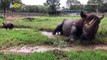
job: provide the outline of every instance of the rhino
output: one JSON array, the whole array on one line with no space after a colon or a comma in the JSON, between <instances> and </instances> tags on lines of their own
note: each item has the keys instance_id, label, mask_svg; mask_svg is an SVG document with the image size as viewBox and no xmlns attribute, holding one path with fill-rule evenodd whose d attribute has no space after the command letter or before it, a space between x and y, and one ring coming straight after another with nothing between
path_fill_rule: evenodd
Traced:
<instances>
[{"instance_id":1,"label":"rhino","mask_svg":"<svg viewBox=\"0 0 107 60\"><path fill-rule=\"evenodd\" d=\"M79 39L90 40L95 39L95 36L99 27L99 25L101 21L104 17L104 15L101 16L101 17L91 14L89 15L88 13L88 15L82 11L81 10L80 15L81 18L77 20L73 20L65 19L59 24L57 26L55 29L52 34L55 35L56 35L56 33L60 32L62 36L63 35L66 36L66 38L67 36L70 41L75 41L73 40Z\"/></svg>"}]
</instances>

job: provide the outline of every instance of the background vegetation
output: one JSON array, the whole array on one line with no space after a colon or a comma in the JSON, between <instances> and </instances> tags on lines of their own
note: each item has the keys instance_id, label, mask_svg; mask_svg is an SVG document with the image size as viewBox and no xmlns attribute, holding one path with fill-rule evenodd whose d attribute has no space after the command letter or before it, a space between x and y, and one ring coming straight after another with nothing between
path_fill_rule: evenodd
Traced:
<instances>
[{"instance_id":1,"label":"background vegetation","mask_svg":"<svg viewBox=\"0 0 107 60\"><path fill-rule=\"evenodd\" d=\"M60 14L60 12L66 13L63 11L68 11L68 13L70 13L69 11L84 10L88 12L107 12L107 2L104 2L104 0L89 0L87 4L88 5L83 5L77 0L67 0L66 5L67 3L68 7L60 7L60 3L58 2L61 0L47 0L45 4L44 2L44 6L32 6L26 5L21 2L21 0L0 0L0 12L5 12L3 13L10 12L18 12L23 13L21 12L30 13L48 13L50 15L52 14L53 15L55 14L55 16L42 16L38 16L34 17L34 20L30 19L24 19L26 18L20 19L16 19L12 21L16 28L15 28L12 30L6 30L2 28L0 28L0 50L14 46L26 45L30 45L34 46L39 45L48 45L60 47L68 47L72 44L76 45L74 44L80 45L80 43L78 41L73 43L66 42L66 38L62 36L55 37L54 39L52 38L48 38L48 37L41 34L41 31L50 31L52 32L55 28L57 24L63 21L63 19L78 19L81 17L77 16L56 16ZM93 50L75 51L71 51L67 52L56 50L57 51L53 51L55 50L51 51L40 53L42 52L36 53L37 52L30 54L8 54L0 53L0 60L107 60L107 51L101 50ZM96 36L96 39L94 40L95 44L107 44L107 17L106 17L101 21L99 29ZM13 7L15 8L10 7L11 4L15 5L14 4L14 3L18 3L22 5L21 6L20 9L15 6ZM2 26L3 18L0 18L0 27Z\"/></svg>"},{"instance_id":2,"label":"background vegetation","mask_svg":"<svg viewBox=\"0 0 107 60\"><path fill-rule=\"evenodd\" d=\"M17 45L15 46L22 44L29 44L36 45L45 44L49 44L57 46L61 43L62 47L64 45L62 44L68 45L69 43L67 44L64 40L66 39L62 37L63 38L59 37L61 38L57 37L56 39L49 38L46 36L42 35L40 31L50 31L52 32L55 28L57 24L63 21L63 19L70 19L75 20L81 18L77 16L72 17L74 16L70 17L71 16L65 17L67 16L60 17L62 16L58 17L52 17L54 16L50 17L44 17L46 16L39 17L39 16L37 17L33 20L32 21L24 19L19 19L21 20L17 19L13 21L13 22L15 26L19 26L17 31L17 28L15 28L12 30L6 30L2 28L1 30L0 28L0 33L1 31L0 35L1 39L0 37L0 48L5 48L10 46L14 46ZM96 38L97 39L93 40L96 44L98 43L107 44L107 28L104 27L107 27L107 19L106 21L107 17L106 17L101 21L100 26L98 32L96 36ZM2 26L2 22L3 22L1 18L0 23L1 27ZM59 41L63 41L63 43L62 43Z\"/></svg>"}]
</instances>

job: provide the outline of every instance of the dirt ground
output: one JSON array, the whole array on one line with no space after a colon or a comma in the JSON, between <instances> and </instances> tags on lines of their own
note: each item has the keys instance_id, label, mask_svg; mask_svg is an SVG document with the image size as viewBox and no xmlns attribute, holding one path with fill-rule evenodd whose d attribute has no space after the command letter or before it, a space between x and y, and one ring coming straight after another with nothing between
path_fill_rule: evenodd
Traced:
<instances>
[{"instance_id":1,"label":"dirt ground","mask_svg":"<svg viewBox=\"0 0 107 60\"><path fill-rule=\"evenodd\" d=\"M65 51L78 51L91 50L102 50L107 51L107 45L97 45L83 46L75 46L62 48L61 47L47 46L30 46L24 45L26 46L22 46L20 47L16 46L8 48L1 50L0 51L1 52L5 53L6 54L11 53L15 54L13 53L17 54L15 53L20 54L27 54L37 52L43 52L56 50Z\"/></svg>"},{"instance_id":2,"label":"dirt ground","mask_svg":"<svg viewBox=\"0 0 107 60\"><path fill-rule=\"evenodd\" d=\"M26 45L22 46L15 46L4 49L0 50L0 52L2 52L6 54L11 53L15 54L13 53L17 54L15 53L20 54L27 54L37 52L43 52L55 50L68 51L77 51L90 50L103 50L107 51L107 45L94 45L82 46L84 45L78 46L73 45L70 47L63 47L65 48L51 46L33 46ZM52 32L40 31L41 33L42 34L50 38L54 38L56 36L52 35Z\"/></svg>"}]
</instances>

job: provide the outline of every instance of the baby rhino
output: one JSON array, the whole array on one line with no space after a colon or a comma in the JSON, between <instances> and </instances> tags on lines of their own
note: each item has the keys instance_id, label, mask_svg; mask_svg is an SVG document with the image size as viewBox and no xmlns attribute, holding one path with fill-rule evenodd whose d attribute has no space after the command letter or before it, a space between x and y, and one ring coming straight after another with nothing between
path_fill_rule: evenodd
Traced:
<instances>
[{"instance_id":1,"label":"baby rhino","mask_svg":"<svg viewBox=\"0 0 107 60\"><path fill-rule=\"evenodd\" d=\"M9 22L7 22L3 23L5 22L1 23L3 24L3 28L7 29L5 30L9 29L13 29L14 27L13 23Z\"/></svg>"}]
</instances>

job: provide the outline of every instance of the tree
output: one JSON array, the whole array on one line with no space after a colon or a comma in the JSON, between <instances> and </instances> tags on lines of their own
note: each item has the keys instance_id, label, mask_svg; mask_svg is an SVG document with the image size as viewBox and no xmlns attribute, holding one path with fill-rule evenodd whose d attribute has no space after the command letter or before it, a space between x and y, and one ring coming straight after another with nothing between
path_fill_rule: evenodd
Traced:
<instances>
[{"instance_id":1,"label":"tree","mask_svg":"<svg viewBox=\"0 0 107 60\"><path fill-rule=\"evenodd\" d=\"M100 11L104 13L105 12L107 12L107 2L105 3L104 4L100 9Z\"/></svg>"},{"instance_id":2,"label":"tree","mask_svg":"<svg viewBox=\"0 0 107 60\"><path fill-rule=\"evenodd\" d=\"M20 10L22 11L20 12L32 13L47 13L48 7L47 6L37 5L24 5Z\"/></svg>"},{"instance_id":3,"label":"tree","mask_svg":"<svg viewBox=\"0 0 107 60\"><path fill-rule=\"evenodd\" d=\"M70 10L77 10L81 9L81 3L77 0L67 0L66 3L66 4Z\"/></svg>"},{"instance_id":4,"label":"tree","mask_svg":"<svg viewBox=\"0 0 107 60\"><path fill-rule=\"evenodd\" d=\"M60 5L59 1L60 3L60 0L47 0L45 5L49 6L48 7L48 11L49 15L56 15L57 12Z\"/></svg>"},{"instance_id":5,"label":"tree","mask_svg":"<svg viewBox=\"0 0 107 60\"><path fill-rule=\"evenodd\" d=\"M89 7L90 5L92 9L93 8L97 13L98 14L100 9L103 5L104 0L89 0L87 3Z\"/></svg>"},{"instance_id":6,"label":"tree","mask_svg":"<svg viewBox=\"0 0 107 60\"><path fill-rule=\"evenodd\" d=\"M21 0L0 0L0 8L3 12L4 14L4 18L5 16L6 11L10 9L10 5L16 2L21 3Z\"/></svg>"}]
</instances>

